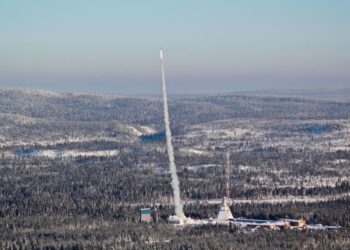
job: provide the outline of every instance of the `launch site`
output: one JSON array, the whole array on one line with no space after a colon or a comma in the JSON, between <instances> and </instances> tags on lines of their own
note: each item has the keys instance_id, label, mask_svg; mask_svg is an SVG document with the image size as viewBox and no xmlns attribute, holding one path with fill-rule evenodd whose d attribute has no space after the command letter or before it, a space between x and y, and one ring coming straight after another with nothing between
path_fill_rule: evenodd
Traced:
<instances>
[{"instance_id":1,"label":"launch site","mask_svg":"<svg viewBox=\"0 0 350 250\"><path fill-rule=\"evenodd\" d=\"M350 1L273 1L128 1L31 1L13 0L0 3L0 250L67 250L172 249L177 250L208 249L350 249Z\"/></svg>"},{"instance_id":2,"label":"launch site","mask_svg":"<svg viewBox=\"0 0 350 250\"><path fill-rule=\"evenodd\" d=\"M348 101L333 101L333 97L323 98L235 95L196 97L168 101L170 122L164 128L164 101L156 98L130 98L80 94L63 94L36 89L1 89L1 196L0 211L1 249L18 249L17 246L40 246L45 249L97 249L152 249L156 248L187 249L222 249L226 248L247 249L300 247L328 249L349 247L350 156L349 131L350 105ZM172 145L167 139L168 128L172 135ZM176 172L168 167L176 162Z\"/></svg>"}]
</instances>

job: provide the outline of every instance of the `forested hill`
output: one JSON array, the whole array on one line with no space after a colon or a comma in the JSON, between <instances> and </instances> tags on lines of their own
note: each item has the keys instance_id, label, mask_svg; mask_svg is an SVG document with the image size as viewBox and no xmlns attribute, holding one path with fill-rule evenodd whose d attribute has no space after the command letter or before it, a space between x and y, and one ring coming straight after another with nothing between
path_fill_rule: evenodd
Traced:
<instances>
[{"instance_id":1,"label":"forested hill","mask_svg":"<svg viewBox=\"0 0 350 250\"><path fill-rule=\"evenodd\" d=\"M162 123L162 106L161 99L133 97L112 97L108 96L64 93L57 93L36 89L0 89L0 114L13 114L42 119L65 121L120 121L124 123L147 124L157 125ZM226 95L176 100L170 102L170 116L176 125L197 123L238 117L243 118L255 118L320 119L350 119L350 102L333 102L301 98L234 95Z\"/></svg>"}]
</instances>

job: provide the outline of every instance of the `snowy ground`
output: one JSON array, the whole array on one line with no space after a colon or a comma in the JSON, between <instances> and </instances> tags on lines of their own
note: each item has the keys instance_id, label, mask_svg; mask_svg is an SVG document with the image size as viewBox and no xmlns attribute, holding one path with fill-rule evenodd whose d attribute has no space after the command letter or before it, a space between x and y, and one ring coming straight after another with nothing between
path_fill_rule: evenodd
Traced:
<instances>
[{"instance_id":1,"label":"snowy ground","mask_svg":"<svg viewBox=\"0 0 350 250\"><path fill-rule=\"evenodd\" d=\"M111 150L91 151L87 151L67 150L60 151L56 150L41 150L34 153L34 156L44 157L53 158L57 158L61 157L65 158L84 157L110 157L117 156L119 152L118 150Z\"/></svg>"},{"instance_id":2,"label":"snowy ground","mask_svg":"<svg viewBox=\"0 0 350 250\"><path fill-rule=\"evenodd\" d=\"M324 120L312 120L302 121L296 120L292 121L280 120L242 119L241 119L239 120L226 120L197 125L188 128L186 133L180 139L184 140L187 145L191 145L199 150L205 150L212 148L230 148L233 150L252 150L257 146L265 148L274 147L289 149L287 148L300 149L309 148L314 150L331 151L343 150L350 151L350 121L346 120L334 120L330 121ZM337 129L313 132L307 130L311 125L324 126L336 126Z\"/></svg>"}]
</instances>

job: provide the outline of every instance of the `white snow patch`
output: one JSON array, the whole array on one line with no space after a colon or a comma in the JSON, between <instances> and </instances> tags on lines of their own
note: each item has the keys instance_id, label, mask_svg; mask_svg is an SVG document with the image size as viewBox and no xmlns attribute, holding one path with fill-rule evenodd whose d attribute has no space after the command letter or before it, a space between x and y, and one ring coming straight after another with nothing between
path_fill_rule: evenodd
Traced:
<instances>
[{"instance_id":1,"label":"white snow patch","mask_svg":"<svg viewBox=\"0 0 350 250\"><path fill-rule=\"evenodd\" d=\"M112 150L92 151L87 151L67 150L62 151L54 150L43 150L35 153L34 155L37 156L52 158L56 158L61 157L66 158L85 157L110 157L118 155L119 151L117 150Z\"/></svg>"},{"instance_id":2,"label":"white snow patch","mask_svg":"<svg viewBox=\"0 0 350 250\"><path fill-rule=\"evenodd\" d=\"M180 148L179 151L181 153L189 155L207 155L208 152L200 150L189 148Z\"/></svg>"},{"instance_id":3,"label":"white snow patch","mask_svg":"<svg viewBox=\"0 0 350 250\"><path fill-rule=\"evenodd\" d=\"M248 171L252 169L254 167L250 166L239 165L238 168L239 170L244 171Z\"/></svg>"},{"instance_id":4,"label":"white snow patch","mask_svg":"<svg viewBox=\"0 0 350 250\"><path fill-rule=\"evenodd\" d=\"M155 129L149 126L141 126L141 127L143 130L145 134L153 134L157 131Z\"/></svg>"},{"instance_id":5,"label":"white snow patch","mask_svg":"<svg viewBox=\"0 0 350 250\"><path fill-rule=\"evenodd\" d=\"M127 128L130 132L131 133L134 135L139 136L143 135L141 134L143 133L134 127L132 126L127 126Z\"/></svg>"},{"instance_id":6,"label":"white snow patch","mask_svg":"<svg viewBox=\"0 0 350 250\"><path fill-rule=\"evenodd\" d=\"M148 126L133 126L127 125L126 128L127 131L133 135L138 136L140 136L146 134L152 134L156 132L152 127Z\"/></svg>"}]
</instances>

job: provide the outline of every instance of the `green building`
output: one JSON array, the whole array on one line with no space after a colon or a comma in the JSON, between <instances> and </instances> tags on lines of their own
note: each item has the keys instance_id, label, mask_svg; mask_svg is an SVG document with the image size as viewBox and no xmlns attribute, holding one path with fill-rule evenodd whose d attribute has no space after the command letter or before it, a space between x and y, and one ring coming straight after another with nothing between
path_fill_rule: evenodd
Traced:
<instances>
[{"instance_id":1,"label":"green building","mask_svg":"<svg viewBox=\"0 0 350 250\"><path fill-rule=\"evenodd\" d=\"M140 220L141 222L145 222L150 223L152 220L152 212L151 208L141 208L140 211Z\"/></svg>"}]
</instances>

